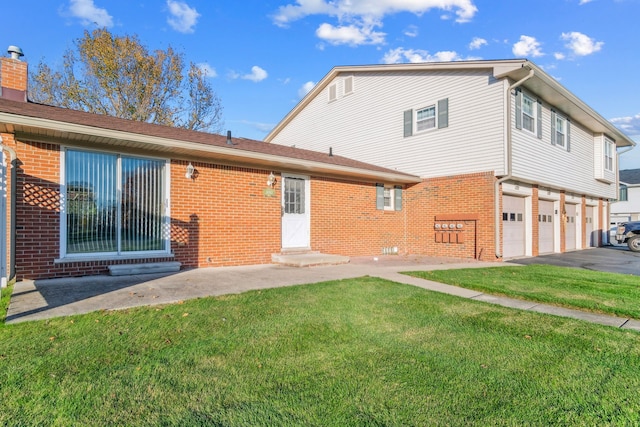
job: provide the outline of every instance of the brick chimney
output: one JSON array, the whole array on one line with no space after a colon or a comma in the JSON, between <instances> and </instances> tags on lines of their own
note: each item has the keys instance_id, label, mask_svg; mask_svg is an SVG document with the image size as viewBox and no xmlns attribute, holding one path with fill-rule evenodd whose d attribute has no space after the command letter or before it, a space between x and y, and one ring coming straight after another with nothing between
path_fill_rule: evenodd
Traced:
<instances>
[{"instance_id":1,"label":"brick chimney","mask_svg":"<svg viewBox=\"0 0 640 427\"><path fill-rule=\"evenodd\" d=\"M3 98L18 101L27 102L28 69L27 64L19 59L23 54L21 49L16 46L9 46L8 52L12 57L0 57L1 64L0 77L0 96Z\"/></svg>"}]
</instances>

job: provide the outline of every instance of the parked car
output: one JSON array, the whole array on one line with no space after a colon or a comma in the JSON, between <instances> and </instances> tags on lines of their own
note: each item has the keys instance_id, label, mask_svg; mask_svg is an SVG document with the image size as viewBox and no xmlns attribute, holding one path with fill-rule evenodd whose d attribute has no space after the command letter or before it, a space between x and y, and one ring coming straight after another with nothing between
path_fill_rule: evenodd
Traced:
<instances>
[{"instance_id":1,"label":"parked car","mask_svg":"<svg viewBox=\"0 0 640 427\"><path fill-rule=\"evenodd\" d=\"M630 222L622 223L618 225L616 235L616 241L621 244L626 243L630 250L634 252L640 252L640 221L632 221Z\"/></svg>"}]
</instances>

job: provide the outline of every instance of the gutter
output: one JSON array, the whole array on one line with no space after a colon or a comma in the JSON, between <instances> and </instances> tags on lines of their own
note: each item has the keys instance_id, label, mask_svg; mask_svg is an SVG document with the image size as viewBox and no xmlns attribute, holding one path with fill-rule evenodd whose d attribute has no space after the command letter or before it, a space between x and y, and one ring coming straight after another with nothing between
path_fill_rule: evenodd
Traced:
<instances>
[{"instance_id":1,"label":"gutter","mask_svg":"<svg viewBox=\"0 0 640 427\"><path fill-rule=\"evenodd\" d=\"M531 68L528 75L513 84L506 89L505 94L506 114L507 118L506 123L506 154L507 174L494 182L494 197L495 205L494 216L495 252L496 258L502 258L500 232L501 219L499 214L500 210L500 189L502 183L512 178L512 126L511 119L512 115L511 100L511 92L526 81L533 77L535 73Z\"/></svg>"}]
</instances>

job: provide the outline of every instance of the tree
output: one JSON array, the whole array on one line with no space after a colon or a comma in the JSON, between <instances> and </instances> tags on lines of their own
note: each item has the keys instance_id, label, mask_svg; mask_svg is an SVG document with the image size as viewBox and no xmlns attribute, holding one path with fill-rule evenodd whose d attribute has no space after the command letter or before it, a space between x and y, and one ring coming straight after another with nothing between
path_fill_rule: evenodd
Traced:
<instances>
[{"instance_id":1,"label":"tree","mask_svg":"<svg viewBox=\"0 0 640 427\"><path fill-rule=\"evenodd\" d=\"M92 32L86 31L83 37L75 41L76 50L68 49L64 55L61 71L55 71L43 62L38 63L36 72L31 74L30 98L35 102L134 120L204 131L220 132L222 128L222 103L206 79L205 72L191 62L185 74L185 62L182 54L170 47L150 53L136 36L115 36L105 29L97 29Z\"/></svg>"}]
</instances>

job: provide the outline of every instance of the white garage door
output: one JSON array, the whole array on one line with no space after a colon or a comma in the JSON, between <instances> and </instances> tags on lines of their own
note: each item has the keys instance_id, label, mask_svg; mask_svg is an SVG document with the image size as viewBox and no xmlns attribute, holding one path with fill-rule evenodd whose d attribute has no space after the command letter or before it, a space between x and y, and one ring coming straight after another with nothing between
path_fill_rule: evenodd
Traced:
<instances>
[{"instance_id":1,"label":"white garage door","mask_svg":"<svg viewBox=\"0 0 640 427\"><path fill-rule=\"evenodd\" d=\"M539 213L538 217L539 227L539 253L542 254L554 252L554 225L553 221L554 217L554 202L541 200L539 202Z\"/></svg>"},{"instance_id":2,"label":"white garage door","mask_svg":"<svg viewBox=\"0 0 640 427\"><path fill-rule=\"evenodd\" d=\"M509 258L516 257L525 255L525 235L526 231L525 222L525 199L520 197L506 196L506 194L503 198L503 258Z\"/></svg>"},{"instance_id":3,"label":"white garage door","mask_svg":"<svg viewBox=\"0 0 640 427\"><path fill-rule=\"evenodd\" d=\"M591 206L587 206L586 209L585 225L586 231L586 241L589 247L593 247L597 246L597 234L594 230L593 224L594 208Z\"/></svg>"},{"instance_id":4,"label":"white garage door","mask_svg":"<svg viewBox=\"0 0 640 427\"><path fill-rule=\"evenodd\" d=\"M565 204L566 217L565 238L565 250L572 250L576 249L576 205L569 204Z\"/></svg>"}]
</instances>

